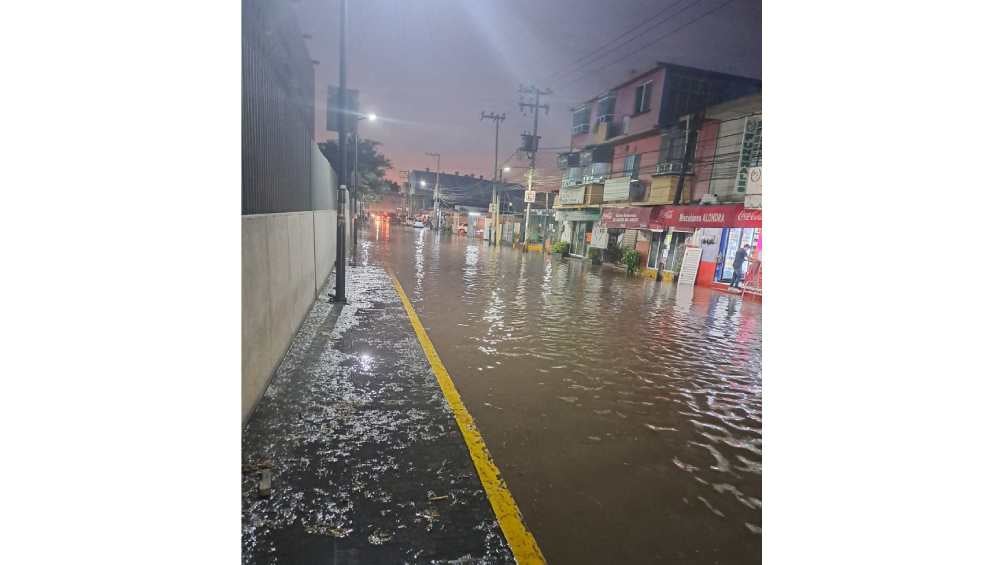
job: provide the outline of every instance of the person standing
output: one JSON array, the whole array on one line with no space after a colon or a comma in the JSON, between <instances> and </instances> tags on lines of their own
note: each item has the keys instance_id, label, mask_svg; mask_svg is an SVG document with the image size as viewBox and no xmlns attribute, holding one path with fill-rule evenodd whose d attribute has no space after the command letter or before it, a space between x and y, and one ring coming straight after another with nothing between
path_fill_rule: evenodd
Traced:
<instances>
[{"instance_id":1,"label":"person standing","mask_svg":"<svg viewBox=\"0 0 1004 565\"><path fill-rule=\"evenodd\" d=\"M741 282L743 274L743 267L748 255L749 244L744 244L736 253L733 263L733 279L730 287L735 288L739 288L739 283Z\"/></svg>"}]
</instances>

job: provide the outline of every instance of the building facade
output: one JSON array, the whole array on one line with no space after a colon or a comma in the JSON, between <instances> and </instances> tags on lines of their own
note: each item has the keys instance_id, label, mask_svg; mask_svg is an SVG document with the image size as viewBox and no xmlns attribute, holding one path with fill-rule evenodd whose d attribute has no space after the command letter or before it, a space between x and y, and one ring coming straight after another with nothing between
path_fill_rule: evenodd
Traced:
<instances>
[{"instance_id":1,"label":"building facade","mask_svg":"<svg viewBox=\"0 0 1004 565\"><path fill-rule=\"evenodd\" d=\"M242 423L247 421L269 383L289 344L332 270L338 236L335 203L336 176L314 140L314 70L290 3L264 0L242 0L242 143L241 288L242 362Z\"/></svg>"},{"instance_id":2,"label":"building facade","mask_svg":"<svg viewBox=\"0 0 1004 565\"><path fill-rule=\"evenodd\" d=\"M696 282L710 286L732 277L731 258L743 243L761 247L759 214L762 116L758 80L667 64L660 64L573 109L571 151L558 156L563 179L557 202L561 239L571 243L573 255L584 255L590 246L606 250L630 248L640 252L645 274L657 277L675 277L682 269L686 247L702 247L702 259Z\"/></svg>"}]
</instances>

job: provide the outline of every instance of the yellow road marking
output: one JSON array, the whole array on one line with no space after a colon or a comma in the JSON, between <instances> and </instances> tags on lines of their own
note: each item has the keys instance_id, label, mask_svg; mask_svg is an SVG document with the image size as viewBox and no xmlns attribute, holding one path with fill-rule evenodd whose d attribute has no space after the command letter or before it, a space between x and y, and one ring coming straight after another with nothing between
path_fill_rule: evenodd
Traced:
<instances>
[{"instance_id":1,"label":"yellow road marking","mask_svg":"<svg viewBox=\"0 0 1004 565\"><path fill-rule=\"evenodd\" d=\"M388 272L445 397L454 415L469 450L471 457L499 524L517 563L522 564L543 564L545 560L534 538L525 525L516 503L502 478L472 417L464 405L454 384L396 276Z\"/></svg>"}]
</instances>

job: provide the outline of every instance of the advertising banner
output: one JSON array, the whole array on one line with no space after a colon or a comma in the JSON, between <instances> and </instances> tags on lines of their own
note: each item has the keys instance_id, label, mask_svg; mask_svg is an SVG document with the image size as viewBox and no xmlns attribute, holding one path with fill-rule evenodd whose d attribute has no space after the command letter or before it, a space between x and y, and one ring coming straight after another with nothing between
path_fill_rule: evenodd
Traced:
<instances>
[{"instance_id":1,"label":"advertising banner","mask_svg":"<svg viewBox=\"0 0 1004 565\"><path fill-rule=\"evenodd\" d=\"M584 221L597 221L600 219L600 215L598 211L588 210L557 210L555 213L555 220L559 222Z\"/></svg>"},{"instance_id":2,"label":"advertising banner","mask_svg":"<svg viewBox=\"0 0 1004 565\"><path fill-rule=\"evenodd\" d=\"M724 205L720 206L662 206L657 208L651 217L650 228L655 229L664 229L674 227L761 227L762 219L762 211L757 209L747 209L740 205Z\"/></svg>"},{"instance_id":3,"label":"advertising banner","mask_svg":"<svg viewBox=\"0 0 1004 565\"><path fill-rule=\"evenodd\" d=\"M647 229L653 209L652 207L612 207L610 208L603 208L602 213L601 222L606 229Z\"/></svg>"},{"instance_id":4,"label":"advertising banner","mask_svg":"<svg viewBox=\"0 0 1004 565\"><path fill-rule=\"evenodd\" d=\"M575 188L562 188L558 196L558 205L570 205L581 204L584 202L585 188L580 186Z\"/></svg>"},{"instance_id":5,"label":"advertising banner","mask_svg":"<svg viewBox=\"0 0 1004 565\"><path fill-rule=\"evenodd\" d=\"M604 202L624 201L629 199L630 189L632 180L631 177L617 177L619 178L607 179L604 184L603 198Z\"/></svg>"}]
</instances>

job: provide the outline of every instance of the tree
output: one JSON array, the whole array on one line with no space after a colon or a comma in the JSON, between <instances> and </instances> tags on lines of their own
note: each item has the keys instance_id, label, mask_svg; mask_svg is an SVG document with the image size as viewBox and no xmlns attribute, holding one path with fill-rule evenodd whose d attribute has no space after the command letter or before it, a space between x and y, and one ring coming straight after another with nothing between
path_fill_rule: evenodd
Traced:
<instances>
[{"instance_id":1,"label":"tree","mask_svg":"<svg viewBox=\"0 0 1004 565\"><path fill-rule=\"evenodd\" d=\"M392 166L391 161L384 155L377 150L381 143L374 140L360 138L358 145L358 166L359 200L366 202L373 202L380 199L383 195L391 190L391 183L383 178L386 170ZM339 158L338 141L327 141L319 144L320 149L334 170L338 170ZM348 175L351 182L352 169L355 148L354 144L348 147Z\"/></svg>"}]
</instances>

